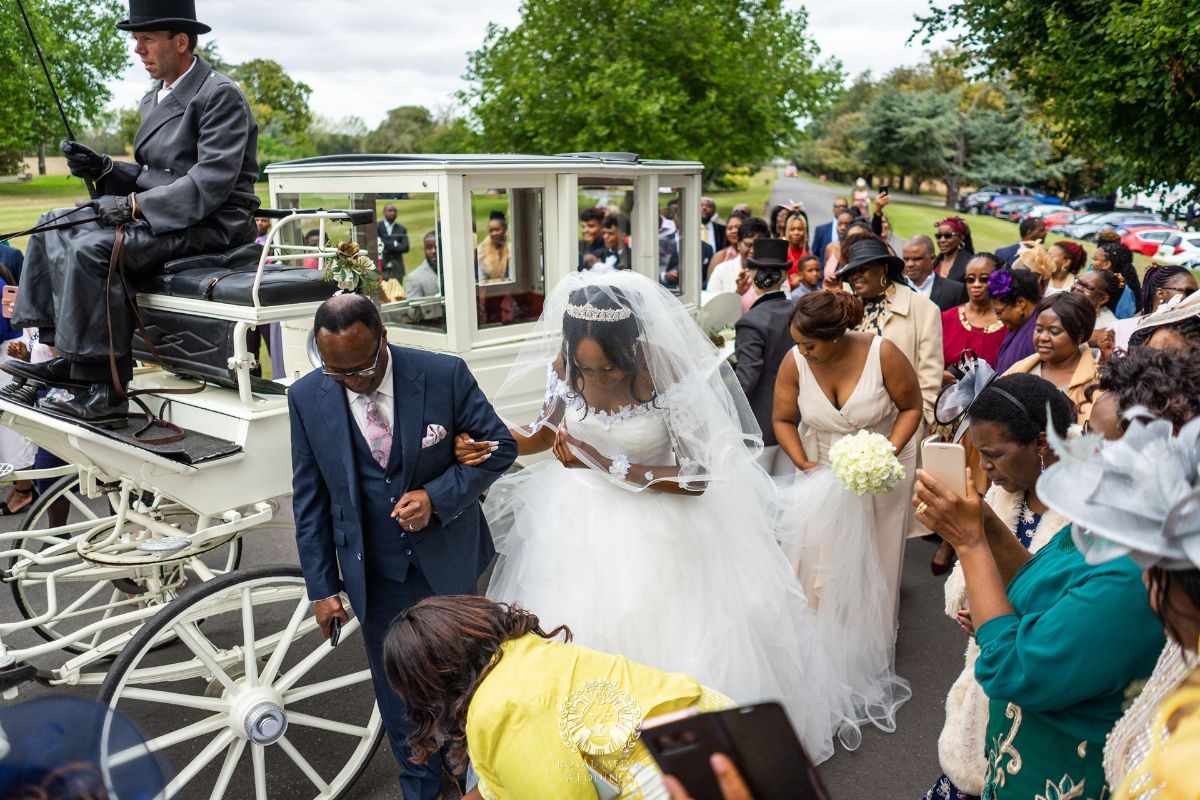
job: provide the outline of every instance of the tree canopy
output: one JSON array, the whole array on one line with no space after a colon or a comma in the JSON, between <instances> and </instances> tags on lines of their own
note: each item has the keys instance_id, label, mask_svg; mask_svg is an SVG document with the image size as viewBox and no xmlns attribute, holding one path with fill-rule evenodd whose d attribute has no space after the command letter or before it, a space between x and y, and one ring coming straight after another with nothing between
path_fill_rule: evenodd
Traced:
<instances>
[{"instance_id":1,"label":"tree canopy","mask_svg":"<svg viewBox=\"0 0 1200 800\"><path fill-rule=\"evenodd\" d=\"M1076 152L1102 152L1107 163L1110 184L1150 188L1198 181L1200 168L1200 3L1175 0L1073 0L1048 3L1043 0L958 0L919 21L926 34L951 29L965 30L957 42L971 63L981 66L995 79L1004 80L1029 95L1060 132L1061 140Z\"/></svg>"},{"instance_id":2,"label":"tree canopy","mask_svg":"<svg viewBox=\"0 0 1200 800\"><path fill-rule=\"evenodd\" d=\"M102 112L111 96L105 84L119 74L127 62L127 41L124 34L117 30L114 23L124 17L124 4L115 0L81 3L70 0L25 0L24 4L66 112L77 135ZM0 171L7 171L19 164L19 154L45 142L56 141L67 136L15 2L0 3L0 108L4 108L4 123L0 127Z\"/></svg>"},{"instance_id":3,"label":"tree canopy","mask_svg":"<svg viewBox=\"0 0 1200 800\"><path fill-rule=\"evenodd\" d=\"M792 138L801 120L818 111L837 79L837 68L817 66L818 50L806 30L806 12L786 10L780 0L614 0L608 4L578 0L524 0L521 22L511 30L491 25L483 45L470 56L466 77L471 87L459 97L470 109L472 123L492 149L528 152L615 150L636 152L645 157L701 160L709 169L732 163L751 163L778 152L779 146Z\"/></svg>"}]
</instances>

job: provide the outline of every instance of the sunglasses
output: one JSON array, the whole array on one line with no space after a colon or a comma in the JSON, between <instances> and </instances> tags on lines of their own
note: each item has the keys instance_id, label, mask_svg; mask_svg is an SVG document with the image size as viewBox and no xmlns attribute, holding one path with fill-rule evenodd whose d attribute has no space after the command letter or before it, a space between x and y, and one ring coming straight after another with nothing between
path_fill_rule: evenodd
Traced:
<instances>
[{"instance_id":1,"label":"sunglasses","mask_svg":"<svg viewBox=\"0 0 1200 800\"><path fill-rule=\"evenodd\" d=\"M950 239L956 237L958 234L955 233L941 232L936 233L934 238L939 239Z\"/></svg>"},{"instance_id":2,"label":"sunglasses","mask_svg":"<svg viewBox=\"0 0 1200 800\"><path fill-rule=\"evenodd\" d=\"M963 277L966 284L972 284L976 283L983 284L988 284L988 276L967 275Z\"/></svg>"}]
</instances>

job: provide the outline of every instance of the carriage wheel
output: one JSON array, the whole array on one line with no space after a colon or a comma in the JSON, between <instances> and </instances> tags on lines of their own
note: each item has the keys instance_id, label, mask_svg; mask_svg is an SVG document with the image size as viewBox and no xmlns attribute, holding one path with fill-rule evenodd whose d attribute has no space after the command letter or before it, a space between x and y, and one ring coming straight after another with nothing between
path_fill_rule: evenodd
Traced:
<instances>
[{"instance_id":1,"label":"carriage wheel","mask_svg":"<svg viewBox=\"0 0 1200 800\"><path fill-rule=\"evenodd\" d=\"M358 622L354 617L343 629L340 646L331 648L315 624L301 571L294 567L255 567L217 578L171 602L136 633L111 666L100 692L100 701L132 717L146 737L149 750L164 756L176 771L164 797L334 800L345 796L366 768L384 733L362 647Z\"/></svg>"},{"instance_id":2,"label":"carriage wheel","mask_svg":"<svg viewBox=\"0 0 1200 800\"><path fill-rule=\"evenodd\" d=\"M147 591L147 571L114 578L112 569L103 571L104 577L93 580L87 578L89 571L100 573L99 568L89 568L74 552L70 561L56 564L55 569L84 568L78 579L57 584L59 614L52 620L31 628L46 641L58 641L89 625L145 606L147 602L158 602L174 594L187 578L178 565L169 565L155 571L154 577L168 588L151 596ZM90 520L99 523L108 515L97 514L79 490L78 474L63 476L31 505L18 530L31 534L16 542L14 547L36 553L66 541L66 537L37 533L63 525ZM10 584L15 603L24 619L40 617L49 606L46 576L52 567L33 567L27 576L16 579ZM240 563L242 547L239 537L199 557L207 568L217 574L225 574L237 568ZM84 640L63 646L64 651L79 654L91 650L102 640L121 632L123 626L114 626ZM52 521L56 503L66 514L66 520ZM181 520L196 517L190 512L184 511L179 514ZM10 570L18 559L12 558L7 565ZM183 569L190 571L185 561Z\"/></svg>"}]
</instances>

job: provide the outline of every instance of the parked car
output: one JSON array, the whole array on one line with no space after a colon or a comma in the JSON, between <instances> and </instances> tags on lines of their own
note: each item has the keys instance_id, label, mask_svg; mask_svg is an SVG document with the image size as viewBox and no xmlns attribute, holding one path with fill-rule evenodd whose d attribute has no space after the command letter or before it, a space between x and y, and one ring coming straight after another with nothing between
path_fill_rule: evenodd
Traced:
<instances>
[{"instance_id":1,"label":"parked car","mask_svg":"<svg viewBox=\"0 0 1200 800\"><path fill-rule=\"evenodd\" d=\"M990 191L977 191L963 194L959 197L957 205L960 212L975 214L981 213L982 207L998 193Z\"/></svg>"},{"instance_id":2,"label":"parked car","mask_svg":"<svg viewBox=\"0 0 1200 800\"><path fill-rule=\"evenodd\" d=\"M1063 206L1051 204L1042 204L1038 203L1033 205L1023 213L1020 219L1033 218L1037 218L1044 219L1049 216L1063 211Z\"/></svg>"},{"instance_id":3,"label":"parked car","mask_svg":"<svg viewBox=\"0 0 1200 800\"><path fill-rule=\"evenodd\" d=\"M1165 227L1145 227L1125 232L1121 239L1122 243L1131 250L1147 256L1155 256L1168 240L1178 238L1180 233L1177 229ZM1177 243L1175 253L1183 250ZM1118 227L1118 231L1124 229ZM1194 238L1200 239L1200 235Z\"/></svg>"},{"instance_id":4,"label":"parked car","mask_svg":"<svg viewBox=\"0 0 1200 800\"><path fill-rule=\"evenodd\" d=\"M986 213L995 215L997 209L1006 203L1019 200L1029 201L1034 204L1048 204L1061 205L1061 200L1052 196L1036 194L997 194L984 204L983 213Z\"/></svg>"},{"instance_id":5,"label":"parked car","mask_svg":"<svg viewBox=\"0 0 1200 800\"><path fill-rule=\"evenodd\" d=\"M1023 214L1037 204L1035 201L1026 199L1011 201L1000 206L995 210L994 215L999 218L1011 221L1019 221Z\"/></svg>"},{"instance_id":6,"label":"parked car","mask_svg":"<svg viewBox=\"0 0 1200 800\"><path fill-rule=\"evenodd\" d=\"M991 213L986 208L987 204L998 197L1003 197L1007 200L1030 199L1042 204L1061 204L1062 200L1052 195L1048 195L1040 190L1025 186L997 185L987 185L976 191L960 195L958 202L958 209L963 212L974 213Z\"/></svg>"},{"instance_id":7,"label":"parked car","mask_svg":"<svg viewBox=\"0 0 1200 800\"><path fill-rule=\"evenodd\" d=\"M1072 209L1064 209L1057 207L1060 209L1043 217L1048 230L1080 219L1088 215L1084 212Z\"/></svg>"},{"instance_id":8,"label":"parked car","mask_svg":"<svg viewBox=\"0 0 1200 800\"><path fill-rule=\"evenodd\" d=\"M1183 232L1175 231L1167 238L1152 257L1154 262L1159 264L1185 266L1193 269L1200 268L1200 233L1194 232Z\"/></svg>"},{"instance_id":9,"label":"parked car","mask_svg":"<svg viewBox=\"0 0 1200 800\"><path fill-rule=\"evenodd\" d=\"M1100 231L1114 229L1123 224L1160 224L1164 221L1155 215L1142 213L1124 212L1119 211L1099 213L1087 219L1082 218L1056 228L1055 232L1074 238L1088 240L1093 239Z\"/></svg>"},{"instance_id":10,"label":"parked car","mask_svg":"<svg viewBox=\"0 0 1200 800\"><path fill-rule=\"evenodd\" d=\"M1100 212L1111 211L1115 210L1116 194L1103 196L1086 196L1077 198L1070 201L1068 205L1072 208L1086 212Z\"/></svg>"}]
</instances>

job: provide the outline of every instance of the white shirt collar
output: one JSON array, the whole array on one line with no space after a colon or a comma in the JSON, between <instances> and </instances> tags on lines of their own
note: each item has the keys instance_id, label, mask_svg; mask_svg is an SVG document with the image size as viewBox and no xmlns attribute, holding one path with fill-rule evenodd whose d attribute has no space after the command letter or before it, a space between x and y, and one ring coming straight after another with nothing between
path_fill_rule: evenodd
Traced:
<instances>
[{"instance_id":1,"label":"white shirt collar","mask_svg":"<svg viewBox=\"0 0 1200 800\"><path fill-rule=\"evenodd\" d=\"M932 271L921 285L916 285L916 290L923 295L927 296L931 294L932 287L935 281L936 273Z\"/></svg>"},{"instance_id":2,"label":"white shirt collar","mask_svg":"<svg viewBox=\"0 0 1200 800\"><path fill-rule=\"evenodd\" d=\"M171 92L196 66L198 59L193 55L191 63L186 71L173 82L169 85L164 82L158 91L157 96L157 101L161 102L165 96Z\"/></svg>"}]
</instances>

